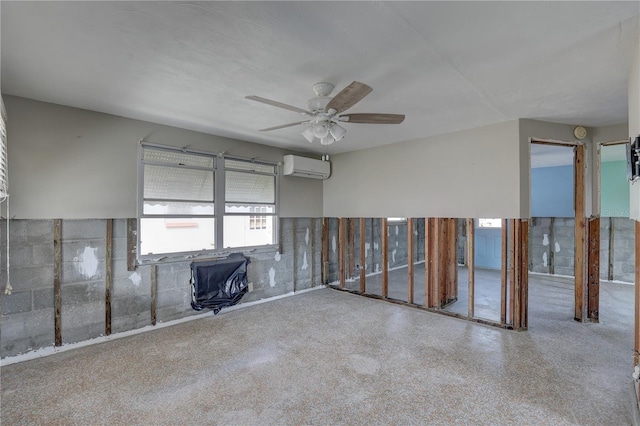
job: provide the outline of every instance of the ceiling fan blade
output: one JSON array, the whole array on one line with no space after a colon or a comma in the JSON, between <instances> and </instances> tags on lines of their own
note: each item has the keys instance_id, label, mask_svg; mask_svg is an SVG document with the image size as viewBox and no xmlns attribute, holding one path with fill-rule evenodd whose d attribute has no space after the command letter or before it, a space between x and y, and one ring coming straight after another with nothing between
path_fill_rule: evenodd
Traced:
<instances>
[{"instance_id":1,"label":"ceiling fan blade","mask_svg":"<svg viewBox=\"0 0 640 426\"><path fill-rule=\"evenodd\" d=\"M302 122L291 123L278 126L271 127L269 128L261 129L258 131L268 131L280 129L294 126L302 124L308 123L308 121L300 121Z\"/></svg>"},{"instance_id":2,"label":"ceiling fan blade","mask_svg":"<svg viewBox=\"0 0 640 426\"><path fill-rule=\"evenodd\" d=\"M355 81L340 92L327 104L326 111L334 110L339 113L350 108L370 93L374 89L363 83Z\"/></svg>"},{"instance_id":3,"label":"ceiling fan blade","mask_svg":"<svg viewBox=\"0 0 640 426\"><path fill-rule=\"evenodd\" d=\"M293 106L279 102L264 98L257 96L247 96L244 98L251 100L262 103L281 108L300 113L305 114L312 114L309 111Z\"/></svg>"},{"instance_id":4,"label":"ceiling fan blade","mask_svg":"<svg viewBox=\"0 0 640 426\"><path fill-rule=\"evenodd\" d=\"M351 114L343 115L339 116L339 120L342 121L352 123L375 124L399 124L403 122L405 118L405 114L391 114L369 113L361 113L357 114Z\"/></svg>"}]
</instances>

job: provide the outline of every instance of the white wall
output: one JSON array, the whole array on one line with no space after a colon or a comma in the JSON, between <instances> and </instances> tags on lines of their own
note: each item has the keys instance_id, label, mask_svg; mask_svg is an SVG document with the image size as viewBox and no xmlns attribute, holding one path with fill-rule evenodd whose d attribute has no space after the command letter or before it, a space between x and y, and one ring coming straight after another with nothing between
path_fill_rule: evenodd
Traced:
<instances>
[{"instance_id":1,"label":"white wall","mask_svg":"<svg viewBox=\"0 0 640 426\"><path fill-rule=\"evenodd\" d=\"M628 80L629 125L629 136L635 138L640 132L640 34L639 36ZM630 218L640 222L640 182L636 181L630 185Z\"/></svg>"},{"instance_id":2,"label":"white wall","mask_svg":"<svg viewBox=\"0 0 640 426\"><path fill-rule=\"evenodd\" d=\"M11 217L26 219L51 218L123 218L136 217L137 150L140 139L166 145L185 146L215 153L224 152L228 154L282 162L282 156L291 152L262 145L131 119L4 95L8 118L9 187L11 201ZM282 176L280 183L281 217L318 217L322 215L322 181Z\"/></svg>"},{"instance_id":3,"label":"white wall","mask_svg":"<svg viewBox=\"0 0 640 426\"><path fill-rule=\"evenodd\" d=\"M522 196L528 197L528 188L524 194L521 187L521 146L519 142L518 120L494 125L333 156L332 161L332 175L324 184L324 217L489 217L520 218L522 213Z\"/></svg>"}]
</instances>

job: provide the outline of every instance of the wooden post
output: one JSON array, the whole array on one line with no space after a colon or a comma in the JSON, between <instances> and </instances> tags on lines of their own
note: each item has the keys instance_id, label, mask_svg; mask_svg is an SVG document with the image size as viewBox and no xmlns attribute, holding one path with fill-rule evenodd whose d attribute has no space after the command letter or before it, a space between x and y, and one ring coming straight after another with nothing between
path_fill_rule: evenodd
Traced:
<instances>
[{"instance_id":1,"label":"wooden post","mask_svg":"<svg viewBox=\"0 0 640 426\"><path fill-rule=\"evenodd\" d=\"M528 327L528 275L529 271L528 264L528 245L529 225L527 220L519 219L520 233L520 251L519 255L520 261L520 292L519 296L520 304L520 321L518 325L518 330L526 330Z\"/></svg>"},{"instance_id":2,"label":"wooden post","mask_svg":"<svg viewBox=\"0 0 640 426\"><path fill-rule=\"evenodd\" d=\"M382 267L382 297L387 298L388 296L388 262L388 233L387 218L382 218L380 224L381 222L381 233Z\"/></svg>"},{"instance_id":3,"label":"wooden post","mask_svg":"<svg viewBox=\"0 0 640 426\"><path fill-rule=\"evenodd\" d=\"M328 272L329 234L329 218L323 218L322 235L322 247L321 264L321 268L322 284L325 285L328 283Z\"/></svg>"},{"instance_id":4,"label":"wooden post","mask_svg":"<svg viewBox=\"0 0 640 426\"><path fill-rule=\"evenodd\" d=\"M154 327L156 324L156 318L157 296L157 266L153 263L150 267L150 278L151 302L150 306L151 318L151 323Z\"/></svg>"},{"instance_id":5,"label":"wooden post","mask_svg":"<svg viewBox=\"0 0 640 426\"><path fill-rule=\"evenodd\" d=\"M509 227L508 233L509 235L508 241L509 249L509 281L508 307L509 306L507 314L507 324L514 325L514 305L515 283L516 278L514 265L515 247L515 219L508 219Z\"/></svg>"},{"instance_id":6,"label":"wooden post","mask_svg":"<svg viewBox=\"0 0 640 426\"><path fill-rule=\"evenodd\" d=\"M574 318L576 321L583 322L587 320L588 292L588 282L586 270L587 242L587 227L585 215L584 190L584 146L580 145L575 147L574 173L575 171L575 259L574 263L575 267L575 292L575 303Z\"/></svg>"},{"instance_id":7,"label":"wooden post","mask_svg":"<svg viewBox=\"0 0 640 426\"><path fill-rule=\"evenodd\" d=\"M340 218L339 221L338 238L339 236L339 278L340 288L345 288L345 282L346 256L346 218Z\"/></svg>"},{"instance_id":8,"label":"wooden post","mask_svg":"<svg viewBox=\"0 0 640 426\"><path fill-rule=\"evenodd\" d=\"M502 219L501 230L501 302L500 323L504 325L507 320L507 287L508 283L507 276L507 272L509 268L508 261L508 219Z\"/></svg>"},{"instance_id":9,"label":"wooden post","mask_svg":"<svg viewBox=\"0 0 640 426\"><path fill-rule=\"evenodd\" d=\"M425 274L425 290L424 307L427 308L432 307L434 304L432 297L432 241L432 220L429 218L425 218L424 221L425 226L424 237Z\"/></svg>"},{"instance_id":10,"label":"wooden post","mask_svg":"<svg viewBox=\"0 0 640 426\"><path fill-rule=\"evenodd\" d=\"M293 269L292 273L293 287L293 292L297 292L298 270L298 260L297 239L297 218L292 218L292 247L291 252L293 259Z\"/></svg>"},{"instance_id":11,"label":"wooden post","mask_svg":"<svg viewBox=\"0 0 640 426\"><path fill-rule=\"evenodd\" d=\"M310 263L309 261L310 269L310 286L313 287L315 286L314 278L315 276L315 245L316 223L316 218L310 218Z\"/></svg>"},{"instance_id":12,"label":"wooden post","mask_svg":"<svg viewBox=\"0 0 640 426\"><path fill-rule=\"evenodd\" d=\"M520 271L521 261L520 256L521 252L519 247L520 243L520 220L518 219L513 220L514 226L514 239L512 243L514 255L512 259L513 269L513 276L514 280L513 285L514 292L513 293L513 324L514 330L517 330L521 321L520 291L521 291Z\"/></svg>"},{"instance_id":13,"label":"wooden post","mask_svg":"<svg viewBox=\"0 0 640 426\"><path fill-rule=\"evenodd\" d=\"M349 246L348 245L349 264L348 275L350 279L354 276L355 264L355 220L351 218L349 220L348 218L349 224L348 240Z\"/></svg>"},{"instance_id":14,"label":"wooden post","mask_svg":"<svg viewBox=\"0 0 640 426\"><path fill-rule=\"evenodd\" d=\"M552 216L550 219L549 248L549 274L555 274L555 220Z\"/></svg>"},{"instance_id":15,"label":"wooden post","mask_svg":"<svg viewBox=\"0 0 640 426\"><path fill-rule=\"evenodd\" d=\"M588 278L588 319L593 322L599 322L599 290L600 270L599 266L600 258L600 217L589 219L588 228Z\"/></svg>"},{"instance_id":16,"label":"wooden post","mask_svg":"<svg viewBox=\"0 0 640 426\"><path fill-rule=\"evenodd\" d=\"M609 224L608 255L608 280L613 282L614 276L613 272L614 252L614 218L609 216Z\"/></svg>"},{"instance_id":17,"label":"wooden post","mask_svg":"<svg viewBox=\"0 0 640 426\"><path fill-rule=\"evenodd\" d=\"M364 218L359 218L359 230L360 260L360 292L365 294L366 290L366 223Z\"/></svg>"},{"instance_id":18,"label":"wooden post","mask_svg":"<svg viewBox=\"0 0 640 426\"><path fill-rule=\"evenodd\" d=\"M133 218L129 218L127 221L127 271L135 271L136 267L136 257L137 235L137 219Z\"/></svg>"},{"instance_id":19,"label":"wooden post","mask_svg":"<svg viewBox=\"0 0 640 426\"><path fill-rule=\"evenodd\" d=\"M449 269L449 258L450 254L449 249L449 232L448 219L444 218L439 219L439 229L441 236L439 241L438 254L440 261L438 267L438 285L440 289L440 308L444 307L448 302L448 286L447 273Z\"/></svg>"},{"instance_id":20,"label":"wooden post","mask_svg":"<svg viewBox=\"0 0 640 426\"><path fill-rule=\"evenodd\" d=\"M408 259L408 303L413 304L414 294L414 228L414 223L413 218L407 218L407 247L408 251L407 255Z\"/></svg>"},{"instance_id":21,"label":"wooden post","mask_svg":"<svg viewBox=\"0 0 640 426\"><path fill-rule=\"evenodd\" d=\"M448 226L447 233L447 258L448 262L446 274L447 278L447 304L457 300L458 296L458 266L457 255L458 233L458 223L456 218L447 219Z\"/></svg>"},{"instance_id":22,"label":"wooden post","mask_svg":"<svg viewBox=\"0 0 640 426\"><path fill-rule=\"evenodd\" d=\"M466 221L467 248L466 252L467 254L468 280L468 318L474 318L474 274L474 270L475 258L474 254L475 240L474 218L471 218Z\"/></svg>"},{"instance_id":23,"label":"wooden post","mask_svg":"<svg viewBox=\"0 0 640 426\"><path fill-rule=\"evenodd\" d=\"M54 219L53 224L54 227L53 232L54 258L54 280L53 284L54 300L54 332L55 346L62 346L61 320L61 283L62 261L62 251L61 247L62 229L62 219Z\"/></svg>"},{"instance_id":24,"label":"wooden post","mask_svg":"<svg viewBox=\"0 0 640 426\"><path fill-rule=\"evenodd\" d=\"M105 335L110 335L112 331L112 326L111 297L113 286L113 278L112 269L113 265L112 258L113 234L113 219L106 219L106 228L105 251L105 270L106 268L105 277Z\"/></svg>"},{"instance_id":25,"label":"wooden post","mask_svg":"<svg viewBox=\"0 0 640 426\"><path fill-rule=\"evenodd\" d=\"M640 222L634 220L635 226L635 283L634 294L635 298L634 315L634 366L640 365Z\"/></svg>"}]
</instances>

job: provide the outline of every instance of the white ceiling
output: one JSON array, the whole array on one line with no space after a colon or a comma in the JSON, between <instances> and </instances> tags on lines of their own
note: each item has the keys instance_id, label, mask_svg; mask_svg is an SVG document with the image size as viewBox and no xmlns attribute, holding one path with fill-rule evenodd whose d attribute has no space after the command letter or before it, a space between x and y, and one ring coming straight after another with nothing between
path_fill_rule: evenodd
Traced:
<instances>
[{"instance_id":1,"label":"white ceiling","mask_svg":"<svg viewBox=\"0 0 640 426\"><path fill-rule=\"evenodd\" d=\"M329 153L340 153L520 118L532 118L593 127L627 122L627 77L633 48L637 48L640 2L148 2L1 2L1 88L3 93L156 122L265 144L306 151L323 152L321 146L308 144L295 127L263 133L259 129L302 120L299 114L246 100L245 95L256 95L302 107L313 94L311 84L325 80L337 86L334 94L354 80L367 83L375 90L348 112L405 113L406 121L399 125L346 124L347 137L329 148Z\"/></svg>"}]
</instances>

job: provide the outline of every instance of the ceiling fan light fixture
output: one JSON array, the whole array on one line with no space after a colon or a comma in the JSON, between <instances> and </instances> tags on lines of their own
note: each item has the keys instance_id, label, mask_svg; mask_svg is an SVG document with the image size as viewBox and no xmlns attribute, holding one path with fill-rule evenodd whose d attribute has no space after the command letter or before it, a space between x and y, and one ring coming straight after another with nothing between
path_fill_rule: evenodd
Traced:
<instances>
[{"instance_id":1,"label":"ceiling fan light fixture","mask_svg":"<svg viewBox=\"0 0 640 426\"><path fill-rule=\"evenodd\" d=\"M312 143L314 139L315 135L314 134L314 126L310 126L301 132L301 133L309 143Z\"/></svg>"},{"instance_id":2,"label":"ceiling fan light fixture","mask_svg":"<svg viewBox=\"0 0 640 426\"><path fill-rule=\"evenodd\" d=\"M313 133L317 138L321 139L326 138L329 134L329 130L325 124L323 122L322 124L318 123L313 126Z\"/></svg>"},{"instance_id":3,"label":"ceiling fan light fixture","mask_svg":"<svg viewBox=\"0 0 640 426\"><path fill-rule=\"evenodd\" d=\"M346 129L336 123L332 123L330 127L329 126L329 131L331 135L335 141L340 141L345 135L347 131Z\"/></svg>"},{"instance_id":4,"label":"ceiling fan light fixture","mask_svg":"<svg viewBox=\"0 0 640 426\"><path fill-rule=\"evenodd\" d=\"M320 139L321 146L322 145L329 145L335 142L335 140L331 135L327 135L326 137Z\"/></svg>"}]
</instances>

